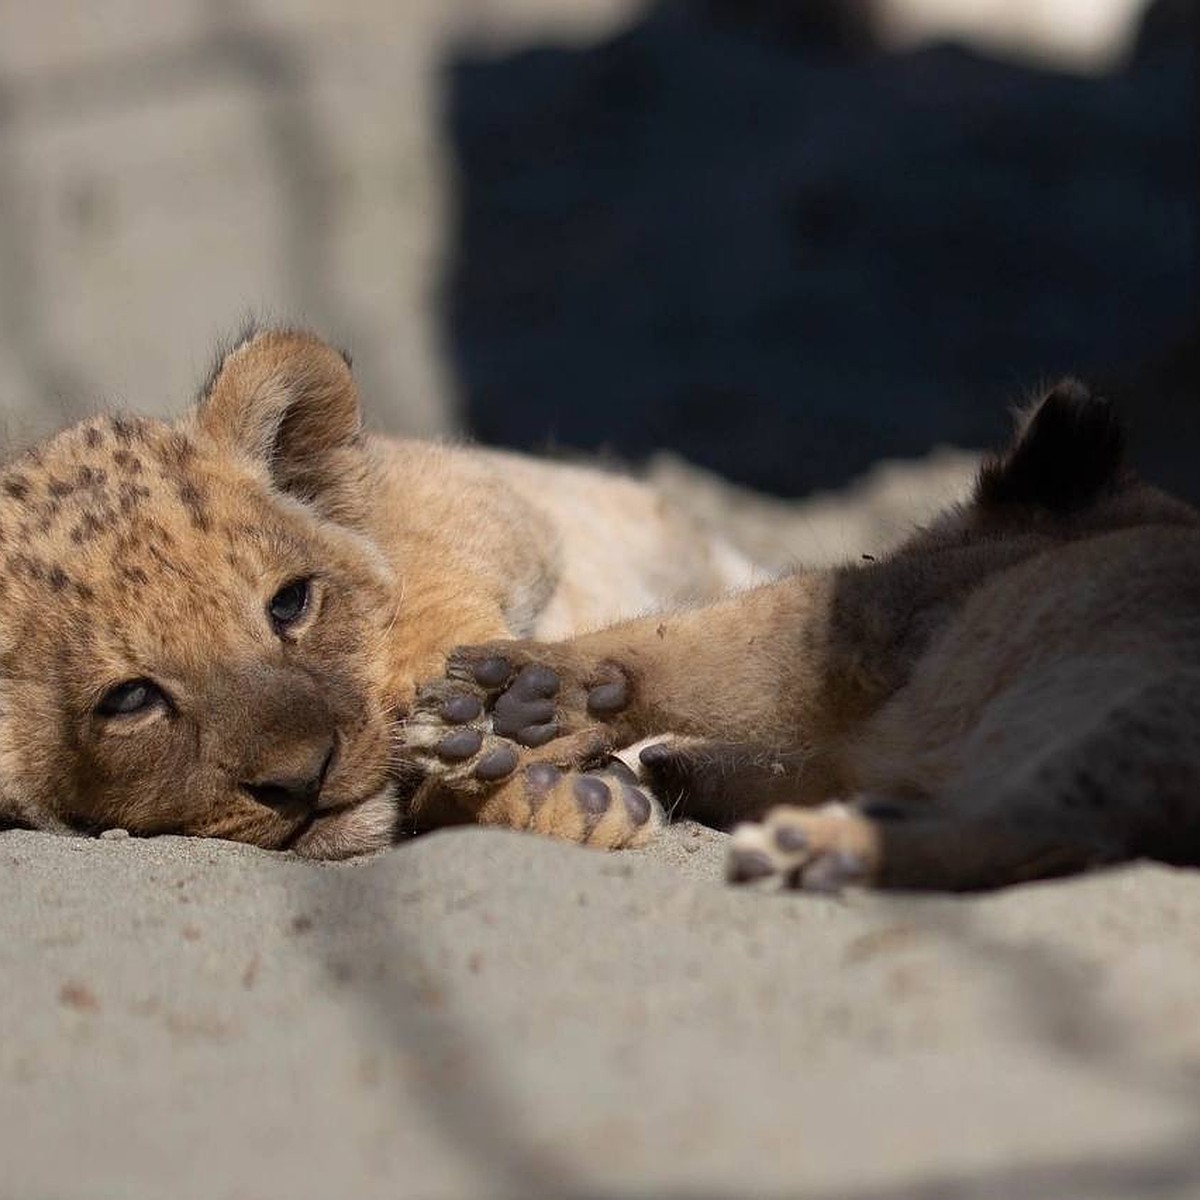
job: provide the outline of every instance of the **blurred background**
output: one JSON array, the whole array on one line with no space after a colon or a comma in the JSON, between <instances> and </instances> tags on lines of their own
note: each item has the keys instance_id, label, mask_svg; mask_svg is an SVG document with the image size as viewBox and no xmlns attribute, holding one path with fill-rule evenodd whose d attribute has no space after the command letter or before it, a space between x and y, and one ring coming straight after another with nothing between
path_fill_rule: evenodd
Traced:
<instances>
[{"instance_id":1,"label":"blurred background","mask_svg":"<svg viewBox=\"0 0 1200 1200\"><path fill-rule=\"evenodd\" d=\"M189 400L219 338L252 313L307 323L352 350L372 426L420 435L467 434L496 444L613 454L719 505L730 495L675 457L759 491L790 498L844 485L882 458L919 458L939 444L973 449L1005 436L1007 406L1059 372L1084 373L1111 389L1135 419L1137 461L1155 478L1200 499L1197 363L1197 127L1194 0L290 0L109 0L102 5L1 0L0 51L0 413L8 444L22 443L103 403L174 412ZM927 461L938 481L960 479L970 459L945 453Z\"/></svg>"}]
</instances>

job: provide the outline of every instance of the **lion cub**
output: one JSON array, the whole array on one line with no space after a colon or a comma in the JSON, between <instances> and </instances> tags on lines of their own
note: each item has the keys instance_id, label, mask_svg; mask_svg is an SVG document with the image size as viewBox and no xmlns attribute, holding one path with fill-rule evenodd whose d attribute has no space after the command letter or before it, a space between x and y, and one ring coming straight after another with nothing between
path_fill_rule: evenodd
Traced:
<instances>
[{"instance_id":1,"label":"lion cub","mask_svg":"<svg viewBox=\"0 0 1200 1200\"><path fill-rule=\"evenodd\" d=\"M558 644L496 643L456 651L447 677L424 690L416 715L440 712L445 729L470 705L489 740L519 746L530 801L569 787L577 795L583 827L601 827L631 801L586 774L589 756L660 732L685 736L642 751L643 770L660 795L717 824L751 820L734 831L730 873L735 882L771 876L792 887L831 889L850 882L908 888L973 889L1050 876L1139 856L1200 865L1200 513L1137 480L1122 464L1122 433L1108 404L1071 380L1058 385L1027 415L1011 448L984 465L971 498L880 561L806 572L712 605L627 623Z\"/></svg>"},{"instance_id":2,"label":"lion cub","mask_svg":"<svg viewBox=\"0 0 1200 1200\"><path fill-rule=\"evenodd\" d=\"M482 451L364 435L354 384L344 357L308 333L252 330L220 360L194 408L174 424L119 415L99 416L69 428L5 466L0 476L0 824L86 832L120 825L139 835L170 832L229 838L328 858L385 846L399 827L478 819L523 827L530 819L523 795L508 803L492 788L482 809L474 792L416 776L398 749L397 731L412 703L415 679L440 671L447 649L459 642L516 635L554 636L744 583L749 567L731 549L702 535L647 488L616 475ZM640 825L613 832L614 846L646 835ZM503 755L477 767L485 779L506 765ZM458 753L471 751L471 737L459 735ZM537 826L557 831L552 811Z\"/></svg>"}]
</instances>

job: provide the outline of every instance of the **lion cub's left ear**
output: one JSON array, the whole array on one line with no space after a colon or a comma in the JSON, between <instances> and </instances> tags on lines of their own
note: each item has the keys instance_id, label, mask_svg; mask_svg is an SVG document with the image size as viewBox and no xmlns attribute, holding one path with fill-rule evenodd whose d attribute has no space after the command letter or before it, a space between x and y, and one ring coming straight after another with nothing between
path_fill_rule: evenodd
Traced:
<instances>
[{"instance_id":1,"label":"lion cub's left ear","mask_svg":"<svg viewBox=\"0 0 1200 1200\"><path fill-rule=\"evenodd\" d=\"M222 356L201 393L193 418L198 429L222 446L265 467L276 486L322 509L341 506L338 493L345 491L346 473L360 456L361 419L357 393L347 360L336 350L311 333L292 330L253 331Z\"/></svg>"}]
</instances>

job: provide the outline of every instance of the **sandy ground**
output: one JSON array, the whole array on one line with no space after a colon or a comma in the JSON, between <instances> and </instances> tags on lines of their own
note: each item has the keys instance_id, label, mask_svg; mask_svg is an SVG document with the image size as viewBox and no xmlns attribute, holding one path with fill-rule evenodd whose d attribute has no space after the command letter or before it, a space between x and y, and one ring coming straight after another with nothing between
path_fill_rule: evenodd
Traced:
<instances>
[{"instance_id":1,"label":"sandy ground","mask_svg":"<svg viewBox=\"0 0 1200 1200\"><path fill-rule=\"evenodd\" d=\"M436 834L359 864L327 867L231 845L174 839L86 841L16 833L0 838L4 893L0 926L0 1194L6 1197L234 1198L287 1197L865 1197L1190 1197L1200 1194L1196 927L1200 914L1197 876L1148 866L976 899L768 896L727 889L719 880L723 836L681 825L648 851L609 856L516 834L471 829Z\"/></svg>"}]
</instances>

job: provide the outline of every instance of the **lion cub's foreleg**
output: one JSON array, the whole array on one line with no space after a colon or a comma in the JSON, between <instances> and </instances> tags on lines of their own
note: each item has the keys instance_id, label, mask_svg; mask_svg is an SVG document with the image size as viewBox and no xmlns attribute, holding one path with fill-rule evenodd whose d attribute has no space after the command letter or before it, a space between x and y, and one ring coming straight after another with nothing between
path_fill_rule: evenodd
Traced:
<instances>
[{"instance_id":1,"label":"lion cub's foreleg","mask_svg":"<svg viewBox=\"0 0 1200 1200\"><path fill-rule=\"evenodd\" d=\"M611 752L654 734L670 733L741 738L760 746L793 746L799 729L815 725L825 652L821 637L829 588L827 576L794 577L704 608L632 621L564 642L498 641L453 652L444 678L421 689L403 735L407 751L469 803L480 821L512 825L606 846L636 845L646 840L662 818L658 809L628 771L611 762Z\"/></svg>"},{"instance_id":2,"label":"lion cub's foreleg","mask_svg":"<svg viewBox=\"0 0 1200 1200\"><path fill-rule=\"evenodd\" d=\"M660 822L660 809L641 787L635 773L610 753L613 743L610 731L595 725L560 738L528 739L524 747L509 740L511 735L552 710L550 678L535 667L518 677L493 709L484 685L461 682L434 684L423 689L405 726L406 751L422 765L431 785L416 797L414 819L436 825L444 822L421 809L447 803L480 823L522 829L606 849L631 847L647 842Z\"/></svg>"},{"instance_id":3,"label":"lion cub's foreleg","mask_svg":"<svg viewBox=\"0 0 1200 1200\"><path fill-rule=\"evenodd\" d=\"M825 690L833 648L827 626L834 577L820 572L793 577L704 607L632 620L562 642L500 641L457 649L449 657L446 678L433 687L482 695L495 716L494 731L528 749L544 746L554 739L602 726L611 745L626 746L647 736L670 733L761 745L793 746L801 735L812 738L838 717Z\"/></svg>"}]
</instances>

